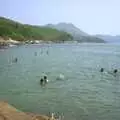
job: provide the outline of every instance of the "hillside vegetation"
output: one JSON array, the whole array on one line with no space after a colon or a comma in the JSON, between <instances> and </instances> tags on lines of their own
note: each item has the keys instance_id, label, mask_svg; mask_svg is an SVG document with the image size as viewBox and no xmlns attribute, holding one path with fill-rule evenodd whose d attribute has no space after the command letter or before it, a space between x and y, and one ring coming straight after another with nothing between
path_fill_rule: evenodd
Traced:
<instances>
[{"instance_id":1,"label":"hillside vegetation","mask_svg":"<svg viewBox=\"0 0 120 120\"><path fill-rule=\"evenodd\" d=\"M63 32L53 28L45 27L36 26L23 24L20 23L3 17L0 17L0 36L4 38L4 39L11 38L15 40L23 41L28 40L43 40L47 41L48 40L55 41L59 41L72 40L73 37L69 33Z\"/></svg>"}]
</instances>

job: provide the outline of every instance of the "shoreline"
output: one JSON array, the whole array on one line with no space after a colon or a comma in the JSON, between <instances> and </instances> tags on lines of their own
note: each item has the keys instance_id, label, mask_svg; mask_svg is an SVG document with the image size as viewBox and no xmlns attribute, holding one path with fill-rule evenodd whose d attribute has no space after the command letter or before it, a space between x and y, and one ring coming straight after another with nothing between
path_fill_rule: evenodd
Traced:
<instances>
[{"instance_id":1,"label":"shoreline","mask_svg":"<svg viewBox=\"0 0 120 120\"><path fill-rule=\"evenodd\" d=\"M4 101L0 101L0 120L59 120L61 119L57 119L53 116L55 115L49 116L47 116L45 115L32 113L20 111L20 110L15 108L15 107Z\"/></svg>"},{"instance_id":2,"label":"shoreline","mask_svg":"<svg viewBox=\"0 0 120 120\"><path fill-rule=\"evenodd\" d=\"M81 43L78 41L63 41L65 42L57 40L56 41L52 41L38 40L34 40L20 41L13 40L10 38L7 40L4 39L0 37L0 49L5 49L16 46L27 45L35 45L39 44L37 45L44 44L54 44L59 43L59 44L63 43L68 44L72 43L79 44L93 44L93 42L86 42L88 43L84 42L81 42ZM105 42L104 44L106 44Z\"/></svg>"},{"instance_id":3,"label":"shoreline","mask_svg":"<svg viewBox=\"0 0 120 120\"><path fill-rule=\"evenodd\" d=\"M63 42L58 40L54 41L50 41L40 40L31 40L23 41L19 41L13 40L10 38L6 40L0 37L0 49L3 49L16 46L25 45L30 45L34 44L32 45L37 44L48 44L61 43L65 43Z\"/></svg>"}]
</instances>

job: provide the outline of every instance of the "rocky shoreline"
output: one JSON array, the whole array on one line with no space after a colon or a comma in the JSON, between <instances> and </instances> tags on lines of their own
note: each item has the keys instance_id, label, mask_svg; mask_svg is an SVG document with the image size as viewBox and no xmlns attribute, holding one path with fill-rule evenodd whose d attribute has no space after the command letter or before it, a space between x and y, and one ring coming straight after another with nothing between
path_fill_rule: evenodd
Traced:
<instances>
[{"instance_id":1,"label":"rocky shoreline","mask_svg":"<svg viewBox=\"0 0 120 120\"><path fill-rule=\"evenodd\" d=\"M4 101L0 101L0 120L61 120L59 119L55 119L55 117L53 116L49 116L51 117L43 115L39 114L29 113L25 113L17 109L11 105Z\"/></svg>"},{"instance_id":2,"label":"rocky shoreline","mask_svg":"<svg viewBox=\"0 0 120 120\"><path fill-rule=\"evenodd\" d=\"M19 41L13 40L10 38L6 40L0 37L0 49L2 49L10 47L22 45L35 44L45 44L43 43L48 44L59 43L63 43L64 42L60 42L59 40L56 40L56 42L51 41L37 40L31 40L23 41Z\"/></svg>"},{"instance_id":3,"label":"rocky shoreline","mask_svg":"<svg viewBox=\"0 0 120 120\"><path fill-rule=\"evenodd\" d=\"M18 45L21 44L19 41L12 40L11 38L7 39L2 39L4 38L0 37L0 48L6 48L12 46Z\"/></svg>"}]
</instances>

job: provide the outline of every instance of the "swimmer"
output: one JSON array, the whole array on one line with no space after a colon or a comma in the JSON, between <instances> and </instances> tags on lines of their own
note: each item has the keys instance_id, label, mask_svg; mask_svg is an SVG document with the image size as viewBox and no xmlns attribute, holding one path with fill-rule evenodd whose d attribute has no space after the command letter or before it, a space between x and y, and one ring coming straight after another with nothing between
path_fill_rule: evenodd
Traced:
<instances>
[{"instance_id":1,"label":"swimmer","mask_svg":"<svg viewBox=\"0 0 120 120\"><path fill-rule=\"evenodd\" d=\"M47 53L47 56L49 54L48 49L46 53Z\"/></svg>"},{"instance_id":2,"label":"swimmer","mask_svg":"<svg viewBox=\"0 0 120 120\"><path fill-rule=\"evenodd\" d=\"M119 71L116 69L114 69L113 73L117 73Z\"/></svg>"},{"instance_id":3,"label":"swimmer","mask_svg":"<svg viewBox=\"0 0 120 120\"><path fill-rule=\"evenodd\" d=\"M49 83L48 82L47 76L43 76L45 77L43 78L45 83Z\"/></svg>"},{"instance_id":4,"label":"swimmer","mask_svg":"<svg viewBox=\"0 0 120 120\"><path fill-rule=\"evenodd\" d=\"M64 78L65 78L63 74L61 74L55 79L58 80L64 80Z\"/></svg>"},{"instance_id":5,"label":"swimmer","mask_svg":"<svg viewBox=\"0 0 120 120\"><path fill-rule=\"evenodd\" d=\"M15 63L17 63L18 59L19 58L16 58L12 61Z\"/></svg>"},{"instance_id":6,"label":"swimmer","mask_svg":"<svg viewBox=\"0 0 120 120\"><path fill-rule=\"evenodd\" d=\"M42 50L40 54L43 54L43 52Z\"/></svg>"},{"instance_id":7,"label":"swimmer","mask_svg":"<svg viewBox=\"0 0 120 120\"><path fill-rule=\"evenodd\" d=\"M102 68L101 67L100 72L104 72L104 68Z\"/></svg>"},{"instance_id":8,"label":"swimmer","mask_svg":"<svg viewBox=\"0 0 120 120\"><path fill-rule=\"evenodd\" d=\"M42 77L40 80L40 84L43 85L44 81Z\"/></svg>"},{"instance_id":9,"label":"swimmer","mask_svg":"<svg viewBox=\"0 0 120 120\"><path fill-rule=\"evenodd\" d=\"M17 60L19 59L15 58L15 62L19 61Z\"/></svg>"}]
</instances>

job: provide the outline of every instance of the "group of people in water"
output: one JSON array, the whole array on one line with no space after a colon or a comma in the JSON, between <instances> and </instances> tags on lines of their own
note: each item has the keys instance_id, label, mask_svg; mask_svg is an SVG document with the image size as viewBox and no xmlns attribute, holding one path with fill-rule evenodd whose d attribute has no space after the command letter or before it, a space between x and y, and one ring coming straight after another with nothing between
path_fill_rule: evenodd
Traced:
<instances>
[{"instance_id":1,"label":"group of people in water","mask_svg":"<svg viewBox=\"0 0 120 120\"><path fill-rule=\"evenodd\" d=\"M14 58L12 62L15 63L19 62L18 61L18 58L16 58L18 57ZM49 55L49 51L47 49L46 54ZM37 56L37 52L34 52L34 55ZM44 51L41 51L41 55L43 52Z\"/></svg>"},{"instance_id":2,"label":"group of people in water","mask_svg":"<svg viewBox=\"0 0 120 120\"><path fill-rule=\"evenodd\" d=\"M40 80L40 85L45 85L49 82L48 81L47 75L44 75ZM114 69L112 73L110 73L116 75L118 73L118 69ZM60 79L64 79L64 77L61 73L60 75L57 79L57 80ZM16 63L18 62L18 58L16 58L18 57L14 58L13 62ZM100 71L102 73L106 70L103 68L101 68ZM35 56L37 56L37 52L35 52ZM48 55L48 50L47 53Z\"/></svg>"},{"instance_id":3,"label":"group of people in water","mask_svg":"<svg viewBox=\"0 0 120 120\"><path fill-rule=\"evenodd\" d=\"M40 79L40 84L43 85L47 84L48 82L47 76L45 75L44 74L43 78ZM57 79L55 80L64 79L64 75L60 74L59 77L55 78ZM118 73L118 69L114 69L113 72L114 74ZM102 73L106 70L103 68L101 68L100 71Z\"/></svg>"},{"instance_id":4,"label":"group of people in water","mask_svg":"<svg viewBox=\"0 0 120 120\"><path fill-rule=\"evenodd\" d=\"M113 73L117 73L118 71L118 69L114 69L113 72ZM100 72L104 72L104 68L102 68L101 67Z\"/></svg>"},{"instance_id":5,"label":"group of people in water","mask_svg":"<svg viewBox=\"0 0 120 120\"><path fill-rule=\"evenodd\" d=\"M49 81L47 75L44 75L40 80L40 84L41 86L46 85ZM64 80L65 79L64 74L59 74L56 78L56 80Z\"/></svg>"},{"instance_id":6,"label":"group of people in water","mask_svg":"<svg viewBox=\"0 0 120 120\"><path fill-rule=\"evenodd\" d=\"M43 78L40 79L40 84L43 85L47 84L48 82L47 76L45 75L44 74Z\"/></svg>"},{"instance_id":7,"label":"group of people in water","mask_svg":"<svg viewBox=\"0 0 120 120\"><path fill-rule=\"evenodd\" d=\"M49 55L49 50L47 50L46 49L46 54ZM45 51L41 50L40 54L44 54L42 53L45 52ZM34 52L34 55L37 56L37 52Z\"/></svg>"}]
</instances>

